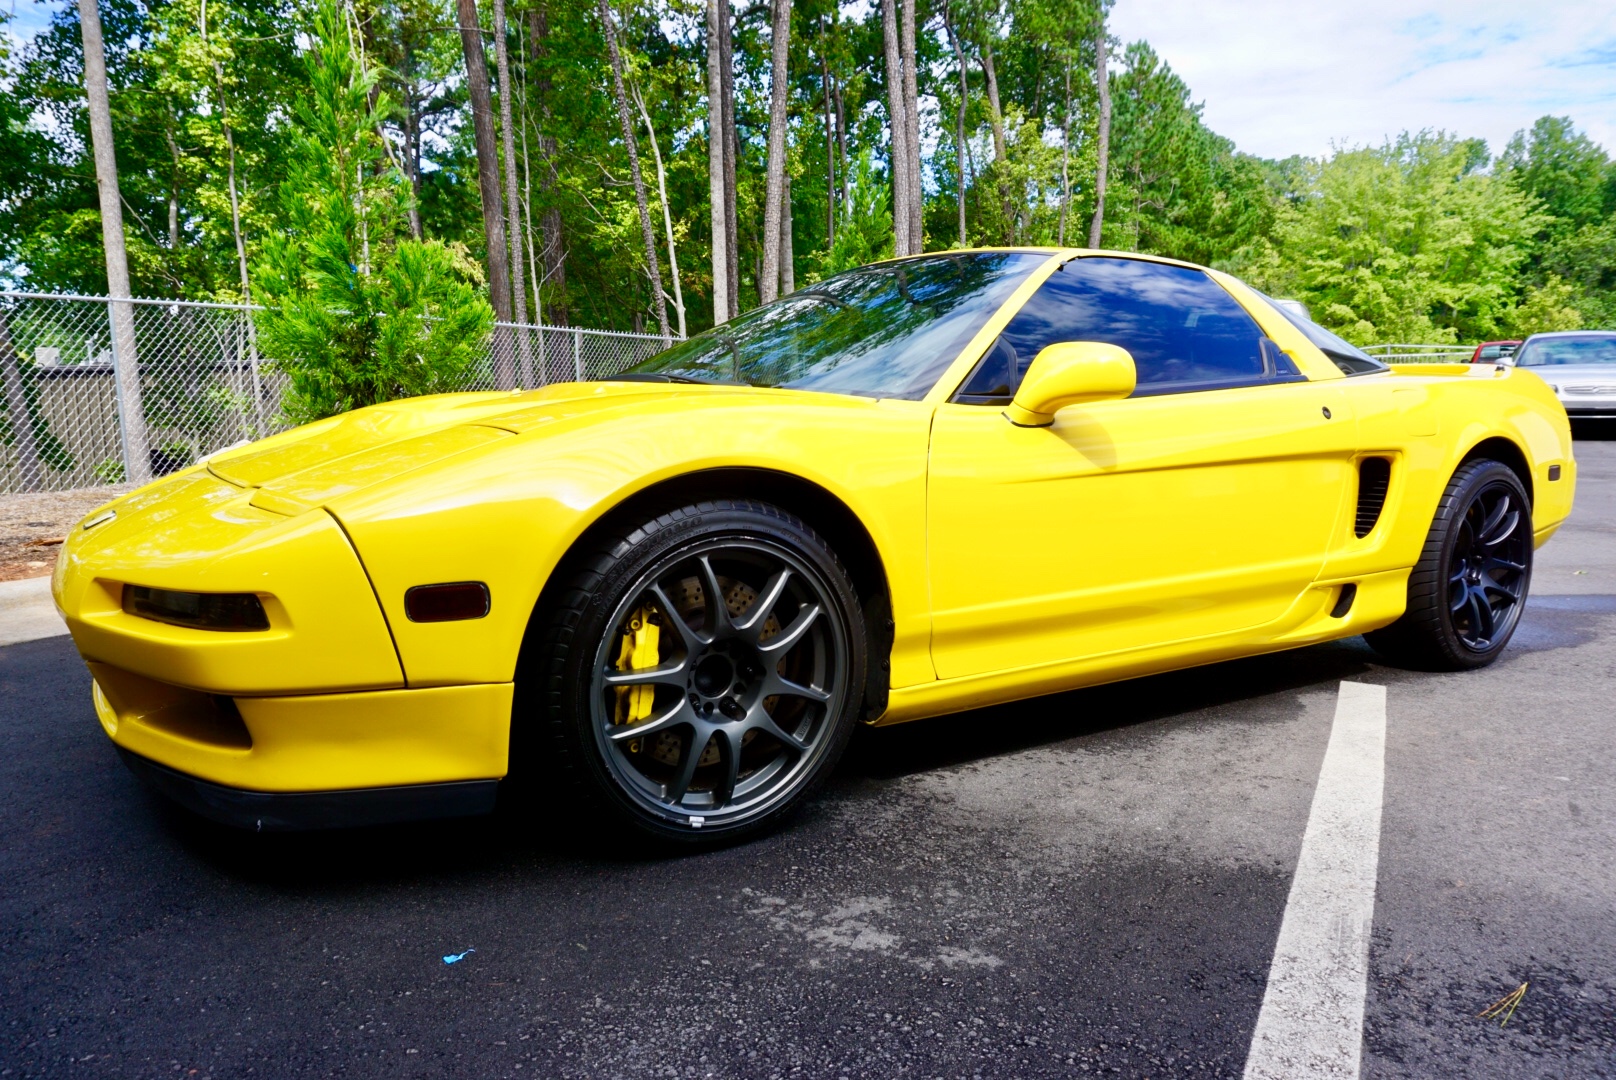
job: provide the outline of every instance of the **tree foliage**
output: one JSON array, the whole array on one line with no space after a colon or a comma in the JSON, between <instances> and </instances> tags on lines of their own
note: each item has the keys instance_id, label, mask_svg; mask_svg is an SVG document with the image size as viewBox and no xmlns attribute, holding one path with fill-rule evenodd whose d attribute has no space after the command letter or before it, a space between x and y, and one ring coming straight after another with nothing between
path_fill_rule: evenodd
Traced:
<instances>
[{"instance_id":1,"label":"tree foliage","mask_svg":"<svg viewBox=\"0 0 1616 1080\"><path fill-rule=\"evenodd\" d=\"M1474 144L1438 133L1405 136L1378 147L1345 151L1304 168L1302 194L1282 209L1248 274L1271 291L1304 299L1318 319L1356 342L1447 342L1483 340L1515 331L1521 269L1529 258L1533 238L1550 220L1520 188L1478 169Z\"/></svg>"},{"instance_id":2,"label":"tree foliage","mask_svg":"<svg viewBox=\"0 0 1616 1080\"><path fill-rule=\"evenodd\" d=\"M1616 326L1616 165L1566 117L1543 117L1492 157L1483 143L1443 132L1408 133L1308 160L1251 157L1208 127L1192 89L1150 45L1103 36L1109 0L914 0L925 246L1082 243L1095 209L1099 49L1106 49L1113 114L1103 244L1223 266L1306 303L1323 322L1356 340L1466 341L1568 325ZM437 328L468 319L487 255L462 53L450 0L101 0L135 291L151 296L239 298L238 233L247 253L253 297L282 309L266 321L263 347L282 356L314 412L443 384L464 360ZM655 327L658 306L598 4L555 0L507 0L511 108L528 306L549 320L628 330ZM795 281L813 280L892 250L890 123L880 2L793 0L785 72L790 231ZM104 290L94 175L86 133L76 4L59 0L51 25L0 61L0 277L34 289ZM705 0L609 0L667 294L676 273L691 332L713 321ZM735 202L741 311L763 294L766 147L773 71L769 0L731 0L737 149ZM488 57L494 57L490 4L480 5ZM296 368L318 354L328 367Z\"/></svg>"},{"instance_id":3,"label":"tree foliage","mask_svg":"<svg viewBox=\"0 0 1616 1080\"><path fill-rule=\"evenodd\" d=\"M260 347L291 379L283 407L291 420L302 422L394 398L463 388L484 359L493 310L474 290L472 268L442 240L412 240L405 231L409 190L402 172L389 162L376 124L394 105L379 88L380 72L359 59L348 38L347 13L332 0L321 0L309 27L316 46L303 58L309 91L296 104L296 127L287 174L279 189L284 228L267 239L256 277L269 308L258 319Z\"/></svg>"}]
</instances>

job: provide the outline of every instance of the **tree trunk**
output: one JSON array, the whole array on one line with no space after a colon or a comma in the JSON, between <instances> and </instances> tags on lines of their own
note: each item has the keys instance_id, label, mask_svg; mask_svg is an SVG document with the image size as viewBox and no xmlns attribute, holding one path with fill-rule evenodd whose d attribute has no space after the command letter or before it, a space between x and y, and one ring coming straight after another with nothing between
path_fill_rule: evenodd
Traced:
<instances>
[{"instance_id":1,"label":"tree trunk","mask_svg":"<svg viewBox=\"0 0 1616 1080\"><path fill-rule=\"evenodd\" d=\"M419 240L423 237L420 209L421 187L420 158L420 132L422 103L419 69L413 35L405 34L401 42L401 62L399 74L404 83L403 106L403 132L404 144L402 156L403 169L410 188L411 196L408 206L408 218L412 238Z\"/></svg>"},{"instance_id":2,"label":"tree trunk","mask_svg":"<svg viewBox=\"0 0 1616 1080\"><path fill-rule=\"evenodd\" d=\"M475 0L455 0L467 73L467 87L473 121L483 219L488 252L488 270L490 297L497 321L509 323L512 319L509 261L499 177L499 153L494 126L490 86ZM513 389L516 385L513 351L509 347L509 333L496 330L494 341L494 378L497 389Z\"/></svg>"},{"instance_id":3,"label":"tree trunk","mask_svg":"<svg viewBox=\"0 0 1616 1080\"><path fill-rule=\"evenodd\" d=\"M423 239L423 229L420 211L421 188L420 145L421 99L412 75L406 106L405 129L405 160L411 192L409 207L409 222L412 237L417 240Z\"/></svg>"},{"instance_id":4,"label":"tree trunk","mask_svg":"<svg viewBox=\"0 0 1616 1080\"><path fill-rule=\"evenodd\" d=\"M780 249L781 207L786 151L787 103L789 88L788 72L791 0L773 0L771 67L771 102L768 138L763 229L763 258L759 284L760 304L770 303L777 297L780 277Z\"/></svg>"},{"instance_id":5,"label":"tree trunk","mask_svg":"<svg viewBox=\"0 0 1616 1080\"><path fill-rule=\"evenodd\" d=\"M841 81L833 75L832 82L836 104L836 151L839 168L838 181L839 204L845 208L848 203L848 157L846 147L846 131L844 101Z\"/></svg>"},{"instance_id":6,"label":"tree trunk","mask_svg":"<svg viewBox=\"0 0 1616 1080\"><path fill-rule=\"evenodd\" d=\"M782 177L781 219L779 241L780 265L780 295L784 296L794 292L794 249L791 176L788 168Z\"/></svg>"},{"instance_id":7,"label":"tree trunk","mask_svg":"<svg viewBox=\"0 0 1616 1080\"><path fill-rule=\"evenodd\" d=\"M1088 242L1089 248L1098 248L1101 243L1109 159L1109 144L1111 120L1111 102L1107 71L1107 57L1108 47L1105 26L1102 18L1096 40L1096 84L1098 92L1098 107L1097 162L1095 190L1096 194L1096 205L1089 232Z\"/></svg>"},{"instance_id":8,"label":"tree trunk","mask_svg":"<svg viewBox=\"0 0 1616 1080\"><path fill-rule=\"evenodd\" d=\"M825 123L826 187L826 222L827 230L826 251L834 245L837 204L836 183L837 168L836 163L835 130L833 111L833 98L827 59L824 50L823 22L821 18L820 53L821 81Z\"/></svg>"},{"instance_id":9,"label":"tree trunk","mask_svg":"<svg viewBox=\"0 0 1616 1080\"><path fill-rule=\"evenodd\" d=\"M677 253L664 165L659 144L650 115L636 86L634 90L634 98L644 124L653 153L660 202L665 229L665 234L669 263L669 271L672 282L678 334L682 340L687 336L686 315L677 258Z\"/></svg>"},{"instance_id":10,"label":"tree trunk","mask_svg":"<svg viewBox=\"0 0 1616 1080\"><path fill-rule=\"evenodd\" d=\"M556 164L557 150L555 138L541 129L538 133L539 149L545 163L539 187L547 205L541 217L543 280L552 290L551 319L558 326L570 326L570 314L566 301L565 251L560 210L549 203L559 180ZM546 7L542 3L530 11L530 40L535 61L548 56L547 42L549 30ZM548 95L552 84L542 69L533 82L533 90L538 101L541 120L548 121L551 116Z\"/></svg>"},{"instance_id":11,"label":"tree trunk","mask_svg":"<svg viewBox=\"0 0 1616 1080\"><path fill-rule=\"evenodd\" d=\"M537 265L539 246L535 241L533 232L532 187L527 124L524 116L522 136L523 203L523 221L533 303L533 323L541 327L545 324L540 288L542 280ZM537 377L540 385L546 385L549 381L548 353L542 329L536 331L539 355Z\"/></svg>"},{"instance_id":12,"label":"tree trunk","mask_svg":"<svg viewBox=\"0 0 1616 1080\"><path fill-rule=\"evenodd\" d=\"M531 98L527 78L531 73L531 44L522 33L518 22L519 52L524 64L521 95L522 107L520 118L522 187L521 197L523 237L530 294L533 302L532 322L540 327L544 324L543 308L540 289L542 279L536 266L539 248L535 242L532 204L532 177L529 142L529 129L531 125ZM549 382L546 347L541 329L537 334L539 356L536 373L540 386Z\"/></svg>"},{"instance_id":13,"label":"tree trunk","mask_svg":"<svg viewBox=\"0 0 1616 1080\"><path fill-rule=\"evenodd\" d=\"M968 85L966 59L953 25L949 8L946 1L943 8L944 26L950 45L955 56L960 86L960 98L956 121L956 163L958 230L958 243L963 249L967 244L966 187L965 171L967 154L965 121L968 104Z\"/></svg>"},{"instance_id":14,"label":"tree trunk","mask_svg":"<svg viewBox=\"0 0 1616 1080\"><path fill-rule=\"evenodd\" d=\"M252 298L237 184L237 157L227 111L222 65L216 62L214 66L220 101L220 117L228 153L228 189L232 218L232 226L237 254L243 304L252 304ZM250 317L246 321L247 340L251 370L258 371L258 358L255 321ZM261 415L263 407L260 390L255 379L254 408Z\"/></svg>"},{"instance_id":15,"label":"tree trunk","mask_svg":"<svg viewBox=\"0 0 1616 1080\"><path fill-rule=\"evenodd\" d=\"M987 30L981 45L981 58L990 110L990 120L993 132L996 162L1003 162L1007 155L1005 130L991 42L991 30Z\"/></svg>"},{"instance_id":16,"label":"tree trunk","mask_svg":"<svg viewBox=\"0 0 1616 1080\"><path fill-rule=\"evenodd\" d=\"M905 104L905 117L908 128L906 143L909 160L906 171L909 185L909 251L917 255L924 250L923 198L918 109L915 8L918 0L904 0L902 18L902 55Z\"/></svg>"},{"instance_id":17,"label":"tree trunk","mask_svg":"<svg viewBox=\"0 0 1616 1080\"><path fill-rule=\"evenodd\" d=\"M167 112L164 132L166 143L170 152L173 166L170 181L168 204L168 247L170 251L177 250L179 242L179 189L182 165L182 157L174 136L174 115L171 106Z\"/></svg>"},{"instance_id":18,"label":"tree trunk","mask_svg":"<svg viewBox=\"0 0 1616 1080\"><path fill-rule=\"evenodd\" d=\"M222 78L222 69L216 64L216 71L219 81L221 124L226 141L228 166L227 177L232 219L232 227L236 250L243 302L249 305L252 301L248 266L237 185L237 159L232 130L228 122Z\"/></svg>"},{"instance_id":19,"label":"tree trunk","mask_svg":"<svg viewBox=\"0 0 1616 1080\"><path fill-rule=\"evenodd\" d=\"M518 193L513 114L513 89L510 70L505 0L494 0L494 28L505 175L506 222L513 303L513 321L518 324L527 324L527 303L522 252L521 214ZM528 388L533 385L531 343L526 330L514 330L518 386Z\"/></svg>"},{"instance_id":20,"label":"tree trunk","mask_svg":"<svg viewBox=\"0 0 1616 1080\"><path fill-rule=\"evenodd\" d=\"M706 12L707 20L706 61L708 116L708 151L712 274L713 282L713 320L715 325L727 322L733 315L728 268L729 264L726 206L725 161L728 142L724 122L724 84L732 75L724 65L720 0L708 0Z\"/></svg>"},{"instance_id":21,"label":"tree trunk","mask_svg":"<svg viewBox=\"0 0 1616 1080\"><path fill-rule=\"evenodd\" d=\"M907 146L909 126L906 114L907 96L902 68L902 49L896 7L900 0L881 0L882 22L890 133L889 157L895 246L893 254L900 256L911 255L910 202L911 190L908 175L910 156Z\"/></svg>"},{"instance_id":22,"label":"tree trunk","mask_svg":"<svg viewBox=\"0 0 1616 1080\"><path fill-rule=\"evenodd\" d=\"M607 0L598 0L597 5L604 29L612 72L614 93L621 130L625 143L641 226L648 274L660 333L665 341L670 339L663 282L648 202L624 80L622 58L619 49L615 25Z\"/></svg>"},{"instance_id":23,"label":"tree trunk","mask_svg":"<svg viewBox=\"0 0 1616 1080\"><path fill-rule=\"evenodd\" d=\"M109 312L127 479L138 484L151 480L151 467L139 373L139 360L132 309L130 304L116 302L131 296L121 202L111 120L102 27L96 0L78 0L84 53L84 75L97 182L108 283Z\"/></svg>"},{"instance_id":24,"label":"tree trunk","mask_svg":"<svg viewBox=\"0 0 1616 1080\"><path fill-rule=\"evenodd\" d=\"M1070 187L1069 170L1071 139L1071 62L1068 58L1064 71L1064 101L1062 162L1061 181L1062 189L1058 235L1058 245L1065 246L1066 229L1070 198Z\"/></svg>"},{"instance_id":25,"label":"tree trunk","mask_svg":"<svg viewBox=\"0 0 1616 1080\"><path fill-rule=\"evenodd\" d=\"M242 291L243 302L251 304L250 285L237 186L237 163L232 131L228 116L228 108L222 63L215 59L213 68L219 101L220 122L227 149L227 182L232 218L232 231L238 258L238 268ZM204 3L199 10L198 22L201 40L205 46L208 39L206 19L206 7ZM251 322L248 330L251 337Z\"/></svg>"},{"instance_id":26,"label":"tree trunk","mask_svg":"<svg viewBox=\"0 0 1616 1080\"><path fill-rule=\"evenodd\" d=\"M724 160L724 204L727 263L726 271L731 318L740 313L740 253L738 219L738 178L739 143L735 115L734 92L733 22L729 0L719 0L723 94L722 108L725 145Z\"/></svg>"},{"instance_id":27,"label":"tree trunk","mask_svg":"<svg viewBox=\"0 0 1616 1080\"><path fill-rule=\"evenodd\" d=\"M1034 78L1035 96L1030 116L1036 119L1041 129L1044 121L1043 107L1044 103L1045 83L1044 74L1047 58L1047 50L1038 50L1037 55L1037 65Z\"/></svg>"},{"instance_id":28,"label":"tree trunk","mask_svg":"<svg viewBox=\"0 0 1616 1080\"><path fill-rule=\"evenodd\" d=\"M544 281L551 287L553 298L551 304L551 318L556 326L570 326L570 309L566 296L566 267L562 218L559 208L549 206L541 216L541 240L543 248ZM546 136L539 141L547 159L546 173L541 183L541 193L551 195L554 191L558 178L554 160L556 150L553 138Z\"/></svg>"}]
</instances>

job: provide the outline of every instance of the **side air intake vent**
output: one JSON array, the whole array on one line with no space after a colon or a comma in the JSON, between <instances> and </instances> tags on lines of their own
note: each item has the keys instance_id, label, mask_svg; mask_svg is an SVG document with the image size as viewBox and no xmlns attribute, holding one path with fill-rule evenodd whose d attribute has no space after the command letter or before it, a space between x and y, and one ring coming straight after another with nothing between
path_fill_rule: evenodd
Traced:
<instances>
[{"instance_id":1,"label":"side air intake vent","mask_svg":"<svg viewBox=\"0 0 1616 1080\"><path fill-rule=\"evenodd\" d=\"M1388 491L1391 463L1387 458L1364 458L1360 463L1359 488L1355 524L1355 536L1363 539L1373 530L1381 514Z\"/></svg>"}]
</instances>

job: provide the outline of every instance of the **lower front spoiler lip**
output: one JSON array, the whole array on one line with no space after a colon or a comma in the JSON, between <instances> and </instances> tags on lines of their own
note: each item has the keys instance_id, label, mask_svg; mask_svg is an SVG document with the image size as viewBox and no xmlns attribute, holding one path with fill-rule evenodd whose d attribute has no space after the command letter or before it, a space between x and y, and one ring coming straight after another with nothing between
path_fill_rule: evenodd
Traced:
<instances>
[{"instance_id":1,"label":"lower front spoiler lip","mask_svg":"<svg viewBox=\"0 0 1616 1080\"><path fill-rule=\"evenodd\" d=\"M251 791L219 785L176 771L118 746L118 752L131 771L151 788L200 816L233 827L257 831L299 831L370 826L420 820L478 816L494 811L499 781L494 779L446 782L326 791L275 793Z\"/></svg>"}]
</instances>

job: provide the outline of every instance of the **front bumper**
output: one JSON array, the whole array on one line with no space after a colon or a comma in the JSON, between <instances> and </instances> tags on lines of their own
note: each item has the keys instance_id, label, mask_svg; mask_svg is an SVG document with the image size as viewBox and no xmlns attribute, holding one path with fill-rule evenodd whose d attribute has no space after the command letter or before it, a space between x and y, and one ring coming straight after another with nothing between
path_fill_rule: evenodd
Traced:
<instances>
[{"instance_id":1,"label":"front bumper","mask_svg":"<svg viewBox=\"0 0 1616 1080\"><path fill-rule=\"evenodd\" d=\"M506 775L513 683L277 697L230 697L175 686L98 662L91 662L94 702L101 725L120 750L196 782L249 795L300 795L470 782L494 782Z\"/></svg>"},{"instance_id":2,"label":"front bumper","mask_svg":"<svg viewBox=\"0 0 1616 1080\"><path fill-rule=\"evenodd\" d=\"M151 788L197 814L226 825L258 831L292 831L369 826L406 821L474 816L493 812L499 781L483 780L332 791L282 793L248 791L214 784L169 768L119 747L120 755L131 771Z\"/></svg>"},{"instance_id":3,"label":"front bumper","mask_svg":"<svg viewBox=\"0 0 1616 1080\"><path fill-rule=\"evenodd\" d=\"M390 631L359 557L335 519L319 509L292 518L252 506L252 495L200 471L176 475L114 503L116 517L91 529L74 527L63 546L53 579L53 596L83 659L200 691L234 695L263 696L382 690L406 685ZM126 584L186 592L255 594L260 598L270 624L266 630L224 632L171 625L128 613L122 606Z\"/></svg>"},{"instance_id":4,"label":"front bumper","mask_svg":"<svg viewBox=\"0 0 1616 1080\"><path fill-rule=\"evenodd\" d=\"M1557 396L1571 419L1609 419L1616 418L1616 394L1576 394L1562 391Z\"/></svg>"}]
</instances>

